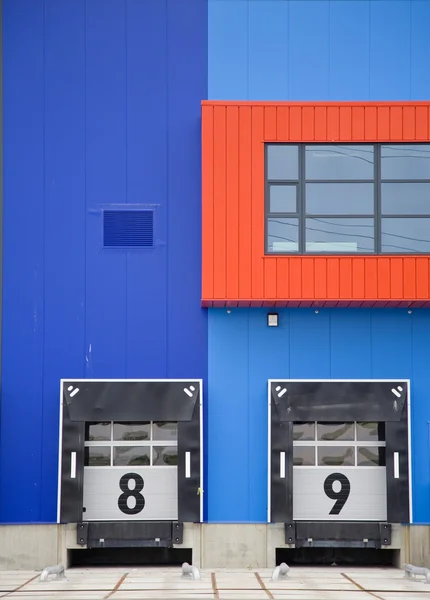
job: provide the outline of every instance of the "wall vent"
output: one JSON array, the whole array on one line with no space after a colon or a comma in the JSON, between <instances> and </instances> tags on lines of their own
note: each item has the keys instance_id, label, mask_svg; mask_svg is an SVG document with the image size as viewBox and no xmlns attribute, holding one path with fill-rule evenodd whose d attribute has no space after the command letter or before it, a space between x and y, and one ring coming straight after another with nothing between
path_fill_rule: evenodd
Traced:
<instances>
[{"instance_id":1,"label":"wall vent","mask_svg":"<svg viewBox=\"0 0 430 600\"><path fill-rule=\"evenodd\" d=\"M154 240L154 214L152 210L104 210L103 215L103 246L109 248L135 248L152 247Z\"/></svg>"}]
</instances>

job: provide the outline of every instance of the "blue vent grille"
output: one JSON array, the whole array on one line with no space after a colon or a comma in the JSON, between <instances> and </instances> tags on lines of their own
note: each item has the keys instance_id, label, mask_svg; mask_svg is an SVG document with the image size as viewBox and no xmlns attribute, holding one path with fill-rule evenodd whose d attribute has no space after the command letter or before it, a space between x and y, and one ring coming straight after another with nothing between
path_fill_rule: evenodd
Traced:
<instances>
[{"instance_id":1,"label":"blue vent grille","mask_svg":"<svg viewBox=\"0 0 430 600\"><path fill-rule=\"evenodd\" d=\"M128 248L153 247L154 221L153 210L105 210L103 214L103 241L104 247Z\"/></svg>"}]
</instances>

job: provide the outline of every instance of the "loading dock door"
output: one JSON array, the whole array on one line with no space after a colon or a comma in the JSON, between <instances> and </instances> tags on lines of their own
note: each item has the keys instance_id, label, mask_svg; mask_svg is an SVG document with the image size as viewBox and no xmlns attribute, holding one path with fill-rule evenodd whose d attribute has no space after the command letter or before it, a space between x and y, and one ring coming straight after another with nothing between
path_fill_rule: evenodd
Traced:
<instances>
[{"instance_id":1,"label":"loading dock door","mask_svg":"<svg viewBox=\"0 0 430 600\"><path fill-rule=\"evenodd\" d=\"M87 423L85 430L85 452L83 494L83 520L178 520L178 486L177 467L178 457L177 442L178 424L173 422L143 422L139 423L107 422L103 423Z\"/></svg>"},{"instance_id":2,"label":"loading dock door","mask_svg":"<svg viewBox=\"0 0 430 600\"><path fill-rule=\"evenodd\" d=\"M62 380L61 388L58 522L66 523L128 521L145 521L153 523L163 521L200 522L203 516L202 445L202 381L196 380Z\"/></svg>"},{"instance_id":3,"label":"loading dock door","mask_svg":"<svg viewBox=\"0 0 430 600\"><path fill-rule=\"evenodd\" d=\"M412 520L411 507L409 432L409 381L399 380L269 380L269 461L268 522L289 523L296 521L341 521L407 523Z\"/></svg>"},{"instance_id":4,"label":"loading dock door","mask_svg":"<svg viewBox=\"0 0 430 600\"><path fill-rule=\"evenodd\" d=\"M387 512L385 450L385 424L362 422L332 423L300 422L293 424L293 520L356 521L387 521Z\"/></svg>"}]
</instances>

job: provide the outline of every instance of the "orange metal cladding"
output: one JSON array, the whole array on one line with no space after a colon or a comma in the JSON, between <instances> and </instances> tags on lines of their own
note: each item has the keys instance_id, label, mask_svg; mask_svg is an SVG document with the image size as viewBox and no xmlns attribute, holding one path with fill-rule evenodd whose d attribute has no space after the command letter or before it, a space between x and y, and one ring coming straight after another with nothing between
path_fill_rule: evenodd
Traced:
<instances>
[{"instance_id":1,"label":"orange metal cladding","mask_svg":"<svg viewBox=\"0 0 430 600\"><path fill-rule=\"evenodd\" d=\"M430 306L430 256L377 255L373 256L264 256L264 142L430 142L430 102L380 103L281 103L203 101L202 106L202 164L203 172L202 195L202 306Z\"/></svg>"}]
</instances>

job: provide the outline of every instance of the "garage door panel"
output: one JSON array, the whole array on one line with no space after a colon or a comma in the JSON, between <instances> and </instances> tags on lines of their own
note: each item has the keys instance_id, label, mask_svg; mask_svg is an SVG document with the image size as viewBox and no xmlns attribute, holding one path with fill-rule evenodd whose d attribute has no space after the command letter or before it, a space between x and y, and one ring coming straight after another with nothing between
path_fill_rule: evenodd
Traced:
<instances>
[{"instance_id":1,"label":"garage door panel","mask_svg":"<svg viewBox=\"0 0 430 600\"><path fill-rule=\"evenodd\" d=\"M374 520L385 521L387 517L386 498L386 475L384 467L361 467L346 469L339 468L329 469L319 467L313 468L304 468L294 467L293 472L293 520L358 520L369 521Z\"/></svg>"},{"instance_id":2,"label":"garage door panel","mask_svg":"<svg viewBox=\"0 0 430 600\"><path fill-rule=\"evenodd\" d=\"M138 468L128 467L123 469L115 468L102 467L98 468L85 468L84 473L84 520L176 520L178 516L177 485L177 469L166 467L142 467Z\"/></svg>"}]
</instances>

